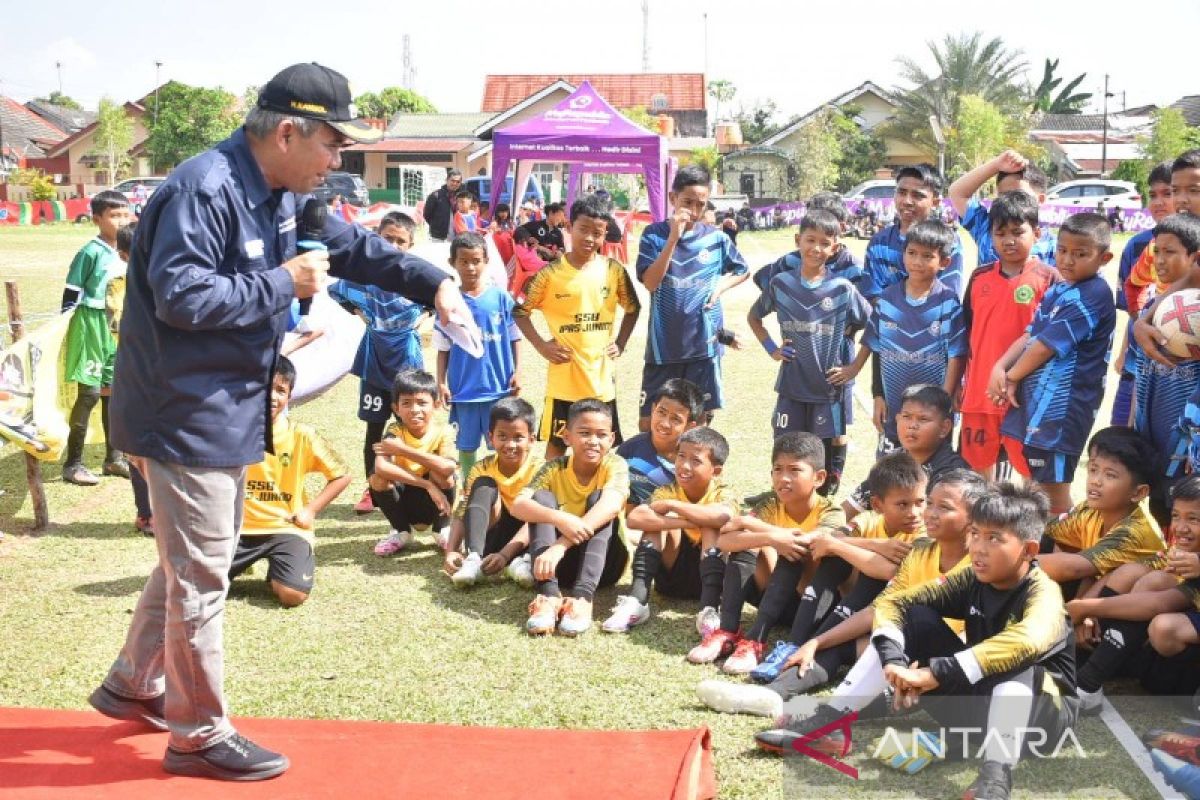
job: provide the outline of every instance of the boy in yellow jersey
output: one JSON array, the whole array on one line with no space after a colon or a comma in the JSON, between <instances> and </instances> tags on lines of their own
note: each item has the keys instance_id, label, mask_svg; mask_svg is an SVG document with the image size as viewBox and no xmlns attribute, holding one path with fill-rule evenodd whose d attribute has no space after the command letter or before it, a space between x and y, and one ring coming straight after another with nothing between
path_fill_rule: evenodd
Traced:
<instances>
[{"instance_id":1,"label":"boy in yellow jersey","mask_svg":"<svg viewBox=\"0 0 1200 800\"><path fill-rule=\"evenodd\" d=\"M511 508L519 492L527 486L542 465L542 459L531 452L536 422L535 410L522 398L508 397L495 402L490 409L488 439L494 452L472 466L456 509L443 568L456 586L470 586L485 575L492 576L501 572L523 586L533 587L533 574L528 554L529 532L524 522L513 515ZM464 541L466 548L465 559L462 551Z\"/></svg>"},{"instance_id":2,"label":"boy in yellow jersey","mask_svg":"<svg viewBox=\"0 0 1200 800\"><path fill-rule=\"evenodd\" d=\"M927 482L924 470L911 455L901 452L885 456L876 463L868 475L872 510L855 516L841 536L826 535L815 537L809 545L806 559L782 559L777 565L760 607L758 617L746 636L764 645L781 609L789 603L798 591L802 592L789 636L779 641L762 663L751 666L750 677L763 684L777 678L787 659L829 618L845 619L866 606L881 592L897 566L908 553L914 540L925 535L921 518ZM860 573L844 597L837 589L852 578L856 551L881 555L892 564L883 576Z\"/></svg>"},{"instance_id":3,"label":"boy in yellow jersey","mask_svg":"<svg viewBox=\"0 0 1200 800\"><path fill-rule=\"evenodd\" d=\"M743 674L757 665L762 649L761 641L742 638L740 625L743 603L748 601L759 606L761 617L773 571L786 560L798 561L807 555L810 542L822 532L832 532L845 525L844 512L816 491L826 480L824 444L820 438L805 432L789 432L778 437L773 445L771 478L773 493L748 515L734 517L720 531L717 546L729 555L721 595L719 627L708 634L686 656L692 664L710 663L728 655L724 669L732 674ZM781 611L774 613L775 620L789 623L796 612L795 592Z\"/></svg>"},{"instance_id":4,"label":"boy in yellow jersey","mask_svg":"<svg viewBox=\"0 0 1200 800\"><path fill-rule=\"evenodd\" d=\"M549 461L563 455L566 448L563 437L569 408L574 401L595 397L610 406L615 443L621 443L616 404L614 360L621 356L640 313L640 304L628 272L618 261L599 255L607 233L608 209L603 200L591 194L572 205L570 215L571 249L528 279L521 304L514 311L515 322L526 340L548 361L546 398L538 438L547 441L546 456ZM534 327L531 317L533 310L540 310L551 333L547 340ZM618 306L625 312L615 338L613 332Z\"/></svg>"},{"instance_id":5,"label":"boy in yellow jersey","mask_svg":"<svg viewBox=\"0 0 1200 800\"><path fill-rule=\"evenodd\" d=\"M547 461L528 485L518 493L511 511L531 526L531 553L536 590L525 629L532 635L544 635L555 631L571 637L584 633L591 626L593 597L597 588L616 584L628 561L628 552L621 535L620 514L630 493L627 462L613 451L613 420L609 404L596 399L584 399L570 405L564 437L571 454ZM559 584L566 586L571 595L563 599Z\"/></svg>"},{"instance_id":6,"label":"boy in yellow jersey","mask_svg":"<svg viewBox=\"0 0 1200 800\"><path fill-rule=\"evenodd\" d=\"M831 615L812 638L803 644L785 663L782 672L766 687L713 680L705 680L696 688L699 699L713 709L727 713L744 713L776 718L788 711L785 701L823 686L844 666L852 665L862 650L868 647L874 611L868 605L847 618ZM935 478L924 509L924 522L928 537L914 540L912 549L898 566L883 556L861 548L848 548L846 557L863 575L889 580L883 592L897 592L932 581L958 567L968 564L966 539L970 526L970 512L990 485L977 473L968 469L950 470ZM964 628L962 621L947 619L951 628L961 635Z\"/></svg>"},{"instance_id":7,"label":"boy in yellow jersey","mask_svg":"<svg viewBox=\"0 0 1200 800\"><path fill-rule=\"evenodd\" d=\"M791 752L799 745L844 757L851 745L838 725L849 713L860 711L891 688L895 709L910 709L919 704L942 730L968 730L947 736L935 729L902 738L887 764L912 774L937 758L982 758L978 775L963 797L1007 800L1011 793L1013 768L1025 752L1050 755L1070 732L1076 718L1074 641L1058 587L1038 566L1035 559L1049 509L1049 499L1040 491L1000 484L984 494L972 509L968 548L971 563L927 584L881 595L875 602L872 642L828 700L807 717L755 735L759 748L778 753ZM944 619L963 619L966 633L960 638ZM835 730L818 738L806 735L824 728Z\"/></svg>"},{"instance_id":8,"label":"boy in yellow jersey","mask_svg":"<svg viewBox=\"0 0 1200 800\"><path fill-rule=\"evenodd\" d=\"M1150 493L1159 461L1153 446L1136 431L1122 427L1109 427L1096 433L1089 443L1087 473L1087 499L1061 518L1050 523L1042 540L1039 564L1048 576L1062 584L1064 598L1070 599L1078 595L1081 581L1105 576L1121 565L1150 557L1166 548L1159 525L1142 505Z\"/></svg>"},{"instance_id":9,"label":"boy in yellow jersey","mask_svg":"<svg viewBox=\"0 0 1200 800\"><path fill-rule=\"evenodd\" d=\"M720 529L738 512L738 506L720 477L729 453L728 443L721 434L709 427L695 427L679 435L676 448L674 481L656 489L644 504L636 506L628 515L629 526L642 532L633 557L630 594L619 598L610 618L603 623L602 631L621 634L650 619L649 594L652 583L663 596L699 600L701 610L697 618L697 629L703 636L705 623L714 630L720 622L715 608L719 603L725 563L716 544Z\"/></svg>"},{"instance_id":10,"label":"boy in yellow jersey","mask_svg":"<svg viewBox=\"0 0 1200 800\"><path fill-rule=\"evenodd\" d=\"M422 370L406 369L396 375L392 388L392 409L398 421L388 427L381 442L375 445L376 459L375 470L368 480L374 504L383 512L392 527L388 535L374 546L375 554L382 557L390 556L404 549L416 533L434 529L436 543L445 548L449 538L449 519L453 507L458 468L454 426L435 418L437 383L432 375Z\"/></svg>"},{"instance_id":11,"label":"boy in yellow jersey","mask_svg":"<svg viewBox=\"0 0 1200 800\"><path fill-rule=\"evenodd\" d=\"M229 574L230 580L246 571L253 563L264 558L268 560L268 580L275 596L284 607L295 607L306 601L314 585L315 563L313 551L313 530L316 516L349 486L350 478L346 465L315 430L307 425L291 423L285 414L296 379L296 369L287 358L280 356L276 363L270 394L274 452L264 454L263 461L248 467L246 473L243 522ZM307 474L321 473L328 480L325 486L312 500L305 497L305 481Z\"/></svg>"}]
</instances>

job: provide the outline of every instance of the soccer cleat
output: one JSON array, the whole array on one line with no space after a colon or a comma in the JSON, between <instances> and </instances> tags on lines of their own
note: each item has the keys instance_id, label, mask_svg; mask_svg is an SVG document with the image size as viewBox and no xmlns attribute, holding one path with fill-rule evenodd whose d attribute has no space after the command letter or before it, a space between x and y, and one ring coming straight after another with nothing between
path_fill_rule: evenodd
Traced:
<instances>
[{"instance_id":1,"label":"soccer cleat","mask_svg":"<svg viewBox=\"0 0 1200 800\"><path fill-rule=\"evenodd\" d=\"M1200 767L1177 758L1159 749L1153 749L1149 752L1155 769L1161 774L1169 785L1192 800L1200 800Z\"/></svg>"},{"instance_id":2,"label":"soccer cleat","mask_svg":"<svg viewBox=\"0 0 1200 800\"><path fill-rule=\"evenodd\" d=\"M372 513L376 508L373 502L369 488L363 490L363 494L359 501L353 506L353 510L356 515L364 515Z\"/></svg>"},{"instance_id":3,"label":"soccer cleat","mask_svg":"<svg viewBox=\"0 0 1200 800\"><path fill-rule=\"evenodd\" d=\"M262 748L240 734L235 733L228 738L209 747L193 752L180 752L168 746L163 765L165 771L174 774L231 781L252 781L269 779L278 776L288 769L290 762L286 756Z\"/></svg>"},{"instance_id":4,"label":"soccer cleat","mask_svg":"<svg viewBox=\"0 0 1200 800\"><path fill-rule=\"evenodd\" d=\"M981 765L978 776L964 793L963 800L1009 800L1011 793L1012 785L1011 766L990 760L985 760Z\"/></svg>"},{"instance_id":5,"label":"soccer cleat","mask_svg":"<svg viewBox=\"0 0 1200 800\"><path fill-rule=\"evenodd\" d=\"M583 634L591 627L593 618L593 606L592 602L581 598L569 597L563 601L558 627L559 634L570 637L574 637Z\"/></svg>"},{"instance_id":6,"label":"soccer cleat","mask_svg":"<svg viewBox=\"0 0 1200 800\"><path fill-rule=\"evenodd\" d=\"M392 529L386 537L378 542L374 547L374 552L376 556L385 557L393 555L401 551L409 544L413 537L412 531L399 531Z\"/></svg>"},{"instance_id":7,"label":"soccer cleat","mask_svg":"<svg viewBox=\"0 0 1200 800\"><path fill-rule=\"evenodd\" d=\"M764 647L764 643L747 639L742 639L737 644L733 652L722 666L722 671L731 675L744 675L749 673L759 665Z\"/></svg>"},{"instance_id":8,"label":"soccer cleat","mask_svg":"<svg viewBox=\"0 0 1200 800\"><path fill-rule=\"evenodd\" d=\"M530 603L529 610L530 615L525 624L526 631L531 635L537 636L546 635L553 632L557 624L562 605L562 598L554 597L539 594L535 596L534 600Z\"/></svg>"},{"instance_id":9,"label":"soccer cleat","mask_svg":"<svg viewBox=\"0 0 1200 800\"><path fill-rule=\"evenodd\" d=\"M168 731L164 716L165 695L144 699L130 698L117 694L101 684L89 697L88 703L99 712L113 719L141 722L158 731Z\"/></svg>"},{"instance_id":10,"label":"soccer cleat","mask_svg":"<svg viewBox=\"0 0 1200 800\"><path fill-rule=\"evenodd\" d=\"M769 683L775 680L783 669L785 663L800 647L790 641L782 640L777 642L774 648L760 664L750 672L751 679L759 683Z\"/></svg>"},{"instance_id":11,"label":"soccer cleat","mask_svg":"<svg viewBox=\"0 0 1200 800\"><path fill-rule=\"evenodd\" d=\"M470 586L476 583L482 577L482 560L479 554L471 552L467 554L458 570L450 577L455 586L462 587Z\"/></svg>"},{"instance_id":12,"label":"soccer cleat","mask_svg":"<svg viewBox=\"0 0 1200 800\"><path fill-rule=\"evenodd\" d=\"M152 517L146 517L138 516L135 520L135 529L140 533L148 537L153 537L154 535Z\"/></svg>"},{"instance_id":13,"label":"soccer cleat","mask_svg":"<svg viewBox=\"0 0 1200 800\"><path fill-rule=\"evenodd\" d=\"M64 466L62 473L62 478L65 482L80 486L96 486L99 482L99 478L89 470L81 462L75 462Z\"/></svg>"},{"instance_id":14,"label":"soccer cleat","mask_svg":"<svg viewBox=\"0 0 1200 800\"><path fill-rule=\"evenodd\" d=\"M604 632L613 633L628 633L630 629L647 621L650 616L650 610L648 604L642 604L635 598L631 596L619 596L610 617L603 622L601 628Z\"/></svg>"},{"instance_id":15,"label":"soccer cleat","mask_svg":"<svg viewBox=\"0 0 1200 800\"><path fill-rule=\"evenodd\" d=\"M696 619L696 629L702 640L720 627L720 616L717 610L710 605L701 609L698 613Z\"/></svg>"},{"instance_id":16,"label":"soccer cleat","mask_svg":"<svg viewBox=\"0 0 1200 800\"><path fill-rule=\"evenodd\" d=\"M692 664L705 664L712 663L732 653L741 635L718 628L707 636L701 643L690 650L685 658Z\"/></svg>"},{"instance_id":17,"label":"soccer cleat","mask_svg":"<svg viewBox=\"0 0 1200 800\"><path fill-rule=\"evenodd\" d=\"M515 583L526 588L532 588L535 584L531 563L531 558L529 554L523 554L515 559L506 566L504 571L504 575Z\"/></svg>"},{"instance_id":18,"label":"soccer cleat","mask_svg":"<svg viewBox=\"0 0 1200 800\"><path fill-rule=\"evenodd\" d=\"M781 714L783 702L779 694L765 687L711 679L701 681L696 690L697 696L705 705L719 712L733 714L746 714L774 718Z\"/></svg>"},{"instance_id":19,"label":"soccer cleat","mask_svg":"<svg viewBox=\"0 0 1200 800\"><path fill-rule=\"evenodd\" d=\"M123 457L119 457L104 463L102 467L102 474L106 476L121 477L119 478L130 479L130 466L127 460Z\"/></svg>"},{"instance_id":20,"label":"soccer cleat","mask_svg":"<svg viewBox=\"0 0 1200 800\"><path fill-rule=\"evenodd\" d=\"M909 774L915 774L936 760L946 759L946 747L944 739L938 734L914 729L910 736L889 737L888 741L880 747L877 753L878 758L891 768Z\"/></svg>"},{"instance_id":21,"label":"soccer cleat","mask_svg":"<svg viewBox=\"0 0 1200 800\"><path fill-rule=\"evenodd\" d=\"M812 732L833 724L847 716L847 712L823 703L808 717L798 720L789 720L782 726L762 731L755 735L755 742L760 749L779 754L786 754L797 752L796 743ZM849 746L841 729L834 729L818 738L804 741L804 746L823 753L841 758L849 752Z\"/></svg>"},{"instance_id":22,"label":"soccer cleat","mask_svg":"<svg viewBox=\"0 0 1200 800\"><path fill-rule=\"evenodd\" d=\"M1200 767L1200 736L1190 734L1182 732L1163 729L1152 729L1142 737L1142 741L1148 748L1160 750L1170 756Z\"/></svg>"}]
</instances>

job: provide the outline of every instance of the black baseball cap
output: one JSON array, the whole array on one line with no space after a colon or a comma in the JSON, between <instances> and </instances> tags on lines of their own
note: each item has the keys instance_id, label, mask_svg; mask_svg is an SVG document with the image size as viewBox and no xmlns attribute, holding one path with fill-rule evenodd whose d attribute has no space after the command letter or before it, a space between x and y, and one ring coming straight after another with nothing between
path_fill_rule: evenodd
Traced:
<instances>
[{"instance_id":1,"label":"black baseball cap","mask_svg":"<svg viewBox=\"0 0 1200 800\"><path fill-rule=\"evenodd\" d=\"M349 82L342 74L313 62L289 66L273 77L260 91L257 104L259 108L285 114L319 120L325 122L346 136L359 142L376 142L383 138L383 130L368 125L360 119L353 103Z\"/></svg>"}]
</instances>

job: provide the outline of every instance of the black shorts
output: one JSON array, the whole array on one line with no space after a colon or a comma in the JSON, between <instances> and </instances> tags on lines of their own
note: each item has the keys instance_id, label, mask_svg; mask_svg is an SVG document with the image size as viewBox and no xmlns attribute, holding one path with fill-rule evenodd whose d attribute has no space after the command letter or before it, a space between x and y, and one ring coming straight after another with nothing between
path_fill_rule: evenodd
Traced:
<instances>
[{"instance_id":1,"label":"black shorts","mask_svg":"<svg viewBox=\"0 0 1200 800\"><path fill-rule=\"evenodd\" d=\"M676 378L686 379L698 387L702 395L706 412L723 408L723 396L720 358L715 357L710 359L701 359L678 363L660 364L645 363L643 373L639 406L639 416L645 418L650 416L655 395L667 381Z\"/></svg>"},{"instance_id":2,"label":"black shorts","mask_svg":"<svg viewBox=\"0 0 1200 800\"><path fill-rule=\"evenodd\" d=\"M268 559L268 579L300 592L310 593L314 585L315 559L312 545L298 534L240 535L238 540L229 575L231 580L246 571L252 564L262 559Z\"/></svg>"},{"instance_id":3,"label":"black shorts","mask_svg":"<svg viewBox=\"0 0 1200 800\"><path fill-rule=\"evenodd\" d=\"M569 410L574 401L561 400L547 397L544 406L538 434L538 439L549 442L557 447L565 449L565 444L561 437L566 428ZM620 430L616 399L606 402L611 412L613 421L613 429L615 436L613 447L620 445L623 441Z\"/></svg>"},{"instance_id":4,"label":"black shorts","mask_svg":"<svg viewBox=\"0 0 1200 800\"><path fill-rule=\"evenodd\" d=\"M772 419L774 437L790 432L807 432L823 439L836 438L847 433L844 418L844 403L842 399L830 402L814 403L799 401L780 395L777 400Z\"/></svg>"},{"instance_id":5,"label":"black shorts","mask_svg":"<svg viewBox=\"0 0 1200 800\"><path fill-rule=\"evenodd\" d=\"M667 597L692 600L698 600L701 593L701 585L699 573L699 567L702 556L700 544L692 541L685 533L681 539L674 563L668 568L663 563L654 579L654 586L659 594Z\"/></svg>"},{"instance_id":6,"label":"black shorts","mask_svg":"<svg viewBox=\"0 0 1200 800\"><path fill-rule=\"evenodd\" d=\"M373 386L360 380L358 416L361 421L379 423L387 423L392 418L391 397L391 390Z\"/></svg>"}]
</instances>

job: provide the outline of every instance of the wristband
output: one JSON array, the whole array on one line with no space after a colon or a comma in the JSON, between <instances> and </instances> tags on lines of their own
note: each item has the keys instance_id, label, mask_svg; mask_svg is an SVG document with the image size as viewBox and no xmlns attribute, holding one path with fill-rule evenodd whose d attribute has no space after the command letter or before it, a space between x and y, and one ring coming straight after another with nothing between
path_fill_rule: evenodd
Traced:
<instances>
[{"instance_id":1,"label":"wristband","mask_svg":"<svg viewBox=\"0 0 1200 800\"><path fill-rule=\"evenodd\" d=\"M778 351L778 345L768 336L761 343L763 348L767 354L772 356Z\"/></svg>"}]
</instances>

